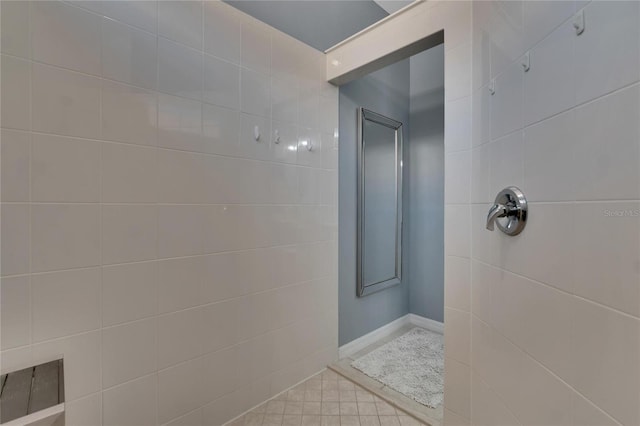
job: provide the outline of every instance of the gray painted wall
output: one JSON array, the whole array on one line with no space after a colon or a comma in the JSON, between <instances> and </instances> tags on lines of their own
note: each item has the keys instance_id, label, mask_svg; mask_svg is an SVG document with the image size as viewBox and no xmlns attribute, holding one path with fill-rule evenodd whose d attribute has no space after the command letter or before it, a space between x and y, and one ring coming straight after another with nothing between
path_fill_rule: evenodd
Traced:
<instances>
[{"instance_id":1,"label":"gray painted wall","mask_svg":"<svg viewBox=\"0 0 640 426\"><path fill-rule=\"evenodd\" d=\"M385 17L389 14L372 0L228 0L224 0L229 4L258 19L319 50L323 51Z\"/></svg>"},{"instance_id":2,"label":"gray painted wall","mask_svg":"<svg viewBox=\"0 0 640 426\"><path fill-rule=\"evenodd\" d=\"M403 123L403 137L405 144L409 137L409 60L407 59L370 74L340 87L339 106L339 292L339 344L342 345L409 313L408 256L403 256L403 282L397 286L360 298L356 296L356 180L357 144L357 107L364 107ZM407 247L407 233L405 228L403 249ZM407 196L403 204L407 212ZM405 166L405 180L409 175ZM408 150L405 149L405 165Z\"/></svg>"},{"instance_id":3,"label":"gray painted wall","mask_svg":"<svg viewBox=\"0 0 640 426\"><path fill-rule=\"evenodd\" d=\"M443 321L444 298L444 49L441 45L340 87L339 208L339 344L343 345L408 313L412 313L438 321ZM403 122L404 152L404 201L403 276L401 285L359 299L355 292L356 269L356 192L357 128L356 112L359 105Z\"/></svg>"},{"instance_id":4,"label":"gray painted wall","mask_svg":"<svg viewBox=\"0 0 640 426\"><path fill-rule=\"evenodd\" d=\"M439 45L410 58L410 109L409 162L409 200L410 230L407 254L409 254L410 312L437 321L443 321L444 311L444 45Z\"/></svg>"}]
</instances>

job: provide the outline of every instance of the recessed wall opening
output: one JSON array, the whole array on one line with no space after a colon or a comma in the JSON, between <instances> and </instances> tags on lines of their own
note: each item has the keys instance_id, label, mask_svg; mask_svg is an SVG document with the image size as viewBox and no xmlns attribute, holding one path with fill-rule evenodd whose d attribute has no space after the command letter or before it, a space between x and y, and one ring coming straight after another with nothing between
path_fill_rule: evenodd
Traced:
<instances>
[{"instance_id":1,"label":"recessed wall opening","mask_svg":"<svg viewBox=\"0 0 640 426\"><path fill-rule=\"evenodd\" d=\"M439 424L442 419L443 382L444 256L444 32L440 32L382 57L335 80L339 85L339 334L340 358L331 368L430 424Z\"/></svg>"}]
</instances>

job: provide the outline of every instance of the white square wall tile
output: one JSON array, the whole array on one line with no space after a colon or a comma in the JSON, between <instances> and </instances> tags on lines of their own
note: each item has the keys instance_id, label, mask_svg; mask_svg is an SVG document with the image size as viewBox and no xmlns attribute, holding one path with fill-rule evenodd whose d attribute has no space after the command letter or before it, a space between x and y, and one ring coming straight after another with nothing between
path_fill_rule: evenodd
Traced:
<instances>
[{"instance_id":1,"label":"white square wall tile","mask_svg":"<svg viewBox=\"0 0 640 426\"><path fill-rule=\"evenodd\" d=\"M100 251L99 206L92 204L36 204L31 206L31 267L33 272L38 272L100 265Z\"/></svg>"},{"instance_id":2,"label":"white square wall tile","mask_svg":"<svg viewBox=\"0 0 640 426\"><path fill-rule=\"evenodd\" d=\"M575 10L575 1L523 1L524 5L523 16L524 20L523 24L524 30L524 48L528 49L532 47L552 32L566 20L572 16Z\"/></svg>"},{"instance_id":3,"label":"white square wall tile","mask_svg":"<svg viewBox=\"0 0 640 426\"><path fill-rule=\"evenodd\" d=\"M524 118L525 124L531 124L573 107L575 102L575 75L573 56L573 46L576 35L572 22L567 22L561 26L530 51L530 70L524 73Z\"/></svg>"},{"instance_id":4,"label":"white square wall tile","mask_svg":"<svg viewBox=\"0 0 640 426\"><path fill-rule=\"evenodd\" d=\"M609 2L593 1L584 9L585 23L585 31L575 39L575 67L578 71L574 77L576 86L576 102L580 104L639 80L640 76L640 3L633 1L619 1Z\"/></svg>"},{"instance_id":5,"label":"white square wall tile","mask_svg":"<svg viewBox=\"0 0 640 426\"><path fill-rule=\"evenodd\" d=\"M166 203L185 203L196 204L207 201L205 197L207 186L206 174L209 157L202 154L169 150L158 150L158 173L157 177L158 197L158 201Z\"/></svg>"},{"instance_id":6,"label":"white square wall tile","mask_svg":"<svg viewBox=\"0 0 640 426\"><path fill-rule=\"evenodd\" d=\"M103 164L102 179L102 201L109 203L124 203L157 202L157 171L157 152L154 148L112 143L104 143L102 147L102 160Z\"/></svg>"},{"instance_id":7,"label":"white square wall tile","mask_svg":"<svg viewBox=\"0 0 640 426\"><path fill-rule=\"evenodd\" d=\"M101 79L36 63L32 63L32 87L31 91L32 117L32 127L35 131L95 139L99 139L100 129L100 93Z\"/></svg>"},{"instance_id":8,"label":"white square wall tile","mask_svg":"<svg viewBox=\"0 0 640 426\"><path fill-rule=\"evenodd\" d=\"M169 367L183 361L189 360L197 357L203 355L203 313L201 308L194 308L158 317L158 366L160 369Z\"/></svg>"},{"instance_id":9,"label":"white square wall tile","mask_svg":"<svg viewBox=\"0 0 640 426\"><path fill-rule=\"evenodd\" d=\"M527 225L527 232L521 234L521 243L518 247L522 254L519 260L517 272L527 277L547 284L569 293L573 292L574 286L574 275L572 270L566 266L574 263L575 217L575 210L579 206L568 203L531 203L529 209L530 214Z\"/></svg>"},{"instance_id":10,"label":"white square wall tile","mask_svg":"<svg viewBox=\"0 0 640 426\"><path fill-rule=\"evenodd\" d=\"M204 150L203 146L202 129L202 115L203 105L200 101L196 101L173 96L160 94L158 97L158 146L180 150L200 152Z\"/></svg>"},{"instance_id":11,"label":"white square wall tile","mask_svg":"<svg viewBox=\"0 0 640 426\"><path fill-rule=\"evenodd\" d=\"M469 312L465 312L450 308L445 308L445 331L444 335L445 337L446 357L458 361L470 366L471 321Z\"/></svg>"},{"instance_id":12,"label":"white square wall tile","mask_svg":"<svg viewBox=\"0 0 640 426\"><path fill-rule=\"evenodd\" d=\"M241 40L241 22L240 13L234 8L222 2L216 2L204 1L204 51L219 58L227 60L236 64L240 64Z\"/></svg>"},{"instance_id":13,"label":"white square wall tile","mask_svg":"<svg viewBox=\"0 0 640 426\"><path fill-rule=\"evenodd\" d=\"M263 249L257 251L225 253L210 255L205 256L205 262L208 275L214 272L219 276L219 280L210 280L205 283L203 298L205 302L210 303L238 297L244 295L248 292L249 283L245 277L254 277L255 269L247 269L245 261L256 258L261 259L272 259L264 254L261 255L256 253L263 253ZM264 282L271 283L271 278L268 273L264 277L263 272L264 268L256 268L262 276ZM266 249L267 253L272 250Z\"/></svg>"},{"instance_id":14,"label":"white square wall tile","mask_svg":"<svg viewBox=\"0 0 640 426\"><path fill-rule=\"evenodd\" d=\"M456 152L445 154L445 204L462 204L469 203L470 199L470 193L471 155L471 151Z\"/></svg>"},{"instance_id":15,"label":"white square wall tile","mask_svg":"<svg viewBox=\"0 0 640 426\"><path fill-rule=\"evenodd\" d=\"M202 409L197 409L177 418L166 424L168 426L204 426L203 420L203 416Z\"/></svg>"},{"instance_id":16,"label":"white square wall tile","mask_svg":"<svg viewBox=\"0 0 640 426\"><path fill-rule=\"evenodd\" d=\"M445 151L448 152L467 150L471 148L472 114L472 97L465 97L445 104L445 130L446 138Z\"/></svg>"},{"instance_id":17,"label":"white square wall tile","mask_svg":"<svg viewBox=\"0 0 640 426\"><path fill-rule=\"evenodd\" d=\"M472 382L471 393L471 402L472 424L487 425L499 424L508 425L519 425L521 424L508 409L496 393L487 386L481 378L472 373L471 384Z\"/></svg>"},{"instance_id":18,"label":"white square wall tile","mask_svg":"<svg viewBox=\"0 0 640 426\"><path fill-rule=\"evenodd\" d=\"M0 282L1 320L1 330L2 336L1 349L4 350L29 344L31 340L31 298L30 279L27 275L22 277L2 278Z\"/></svg>"},{"instance_id":19,"label":"white square wall tile","mask_svg":"<svg viewBox=\"0 0 640 426\"><path fill-rule=\"evenodd\" d=\"M311 128L319 128L320 108L320 87L315 83L301 81L298 87L298 98L297 102L298 108L298 117L297 124L302 127Z\"/></svg>"},{"instance_id":20,"label":"white square wall tile","mask_svg":"<svg viewBox=\"0 0 640 426\"><path fill-rule=\"evenodd\" d=\"M491 9L490 24L488 29L490 38L491 60L491 76L494 77L504 71L509 65L513 61L522 54L524 50L523 46L523 0L517 0L515 1L497 1L491 2Z\"/></svg>"},{"instance_id":21,"label":"white square wall tile","mask_svg":"<svg viewBox=\"0 0 640 426\"><path fill-rule=\"evenodd\" d=\"M470 234L471 253L473 258L492 265L500 265L500 255L504 239L508 237L498 230L490 231L486 229L486 218L489 206L488 204L471 205L471 215ZM445 212L445 223L449 220Z\"/></svg>"},{"instance_id":22,"label":"white square wall tile","mask_svg":"<svg viewBox=\"0 0 640 426\"><path fill-rule=\"evenodd\" d=\"M90 268L36 275L32 276L32 307L33 329L33 341L37 342L99 328L101 324L100 313L100 268Z\"/></svg>"},{"instance_id":23,"label":"white square wall tile","mask_svg":"<svg viewBox=\"0 0 640 426\"><path fill-rule=\"evenodd\" d=\"M444 387L444 393L445 399L444 403L447 408L453 410L463 416L467 417L471 417L471 371L470 367L451 358L445 358L445 374L447 378Z\"/></svg>"},{"instance_id":24,"label":"white square wall tile","mask_svg":"<svg viewBox=\"0 0 640 426\"><path fill-rule=\"evenodd\" d=\"M443 414L443 424L450 426L470 426L470 419L465 417L461 416L445 407ZM396 423L390 423L391 425ZM382 416L381 419L382 421Z\"/></svg>"},{"instance_id":25,"label":"white square wall tile","mask_svg":"<svg viewBox=\"0 0 640 426\"><path fill-rule=\"evenodd\" d=\"M271 74L271 47L272 29L263 23L254 20L247 17L243 17L242 25L241 48L241 60L242 66L267 75Z\"/></svg>"},{"instance_id":26,"label":"white square wall tile","mask_svg":"<svg viewBox=\"0 0 640 426\"><path fill-rule=\"evenodd\" d=\"M100 75L101 69L100 47L101 43L100 17L67 3L58 1L32 2L31 13L32 37L32 54L34 60L94 75Z\"/></svg>"},{"instance_id":27,"label":"white square wall tile","mask_svg":"<svg viewBox=\"0 0 640 426\"><path fill-rule=\"evenodd\" d=\"M575 134L575 111L570 111L526 128L524 132L524 189L528 200L533 202L540 201L568 201L575 200L577 186L580 181L576 175L581 172L577 164L570 172L567 167L568 164L575 164L575 154L578 144Z\"/></svg>"},{"instance_id":28,"label":"white square wall tile","mask_svg":"<svg viewBox=\"0 0 640 426\"><path fill-rule=\"evenodd\" d=\"M470 194L470 201L473 203L489 203L493 201L496 195L490 190L491 156L490 158L490 144L485 144L474 148L471 152L471 171Z\"/></svg>"},{"instance_id":29,"label":"white square wall tile","mask_svg":"<svg viewBox=\"0 0 640 426\"><path fill-rule=\"evenodd\" d=\"M640 397L640 383L637 379L640 375L640 365L637 361L640 356L640 320L575 297L574 302L574 327L572 362L574 375L569 383L592 402L623 424L637 424L640 420L636 402ZM607 345L594 345L593 336L607 336Z\"/></svg>"},{"instance_id":30,"label":"white square wall tile","mask_svg":"<svg viewBox=\"0 0 640 426\"><path fill-rule=\"evenodd\" d=\"M264 117L271 117L271 109L270 80L268 75L242 68L241 73L241 108L243 112Z\"/></svg>"},{"instance_id":31,"label":"white square wall tile","mask_svg":"<svg viewBox=\"0 0 640 426\"><path fill-rule=\"evenodd\" d=\"M6 128L23 129L27 130L30 129L30 107L31 103L30 94L30 84L31 66L28 61L6 55L2 55L0 84L2 92L1 107L1 114L2 126Z\"/></svg>"},{"instance_id":32,"label":"white square wall tile","mask_svg":"<svg viewBox=\"0 0 640 426\"><path fill-rule=\"evenodd\" d=\"M34 134L32 138L31 169L31 196L33 201L40 202L98 202L100 198L100 142L49 135Z\"/></svg>"},{"instance_id":33,"label":"white square wall tile","mask_svg":"<svg viewBox=\"0 0 640 426\"><path fill-rule=\"evenodd\" d=\"M157 359L157 352L158 324L155 317L118 326L102 329L102 383L103 389L131 380L156 371Z\"/></svg>"},{"instance_id":34,"label":"white square wall tile","mask_svg":"<svg viewBox=\"0 0 640 426\"><path fill-rule=\"evenodd\" d=\"M490 166L489 181L489 191L490 197L494 197L504 188L510 186L514 186L522 188L523 184L524 161L523 156L523 134L519 130L507 136L501 138L494 141L489 144L489 162Z\"/></svg>"},{"instance_id":35,"label":"white square wall tile","mask_svg":"<svg viewBox=\"0 0 640 426\"><path fill-rule=\"evenodd\" d=\"M474 316L479 318L486 323L492 322L492 295L495 291L497 285L501 278L499 270L491 266L472 260L471 265L471 310Z\"/></svg>"},{"instance_id":36,"label":"white square wall tile","mask_svg":"<svg viewBox=\"0 0 640 426\"><path fill-rule=\"evenodd\" d=\"M29 201L31 137L30 133L3 129L0 132L0 159L1 163L0 168L0 184L1 182L0 195L1 201Z\"/></svg>"},{"instance_id":37,"label":"white square wall tile","mask_svg":"<svg viewBox=\"0 0 640 426\"><path fill-rule=\"evenodd\" d=\"M121 1L89 1L83 2L84 6L110 18L155 34L157 29L157 2L149 0L142 1L140 0L123 0Z\"/></svg>"},{"instance_id":38,"label":"white square wall tile","mask_svg":"<svg viewBox=\"0 0 640 426\"><path fill-rule=\"evenodd\" d=\"M157 424L158 397L157 384L157 375L153 374L104 391L103 396L104 426L147 425Z\"/></svg>"},{"instance_id":39,"label":"white square wall tile","mask_svg":"<svg viewBox=\"0 0 640 426\"><path fill-rule=\"evenodd\" d=\"M76 426L97 425L102 422L102 393L97 393L72 401L65 402L65 426Z\"/></svg>"},{"instance_id":40,"label":"white square wall tile","mask_svg":"<svg viewBox=\"0 0 640 426\"><path fill-rule=\"evenodd\" d=\"M130 86L104 80L102 84L102 95L101 99L102 111L101 131L103 139L144 145L155 145L157 137L157 98L155 93Z\"/></svg>"},{"instance_id":41,"label":"white square wall tile","mask_svg":"<svg viewBox=\"0 0 640 426\"><path fill-rule=\"evenodd\" d=\"M298 116L298 86L296 78L285 79L274 75L271 79L271 108L274 120L281 121L292 124L296 124ZM333 103L337 106L337 102Z\"/></svg>"},{"instance_id":42,"label":"white square wall tile","mask_svg":"<svg viewBox=\"0 0 640 426\"><path fill-rule=\"evenodd\" d=\"M1 3L1 52L25 58L30 57L30 39L31 41L29 2L9 1Z\"/></svg>"},{"instance_id":43,"label":"white square wall tile","mask_svg":"<svg viewBox=\"0 0 640 426\"><path fill-rule=\"evenodd\" d=\"M204 387L203 362L203 358L198 358L158 372L158 400L159 406L158 419L160 423L165 423L200 407L204 401Z\"/></svg>"},{"instance_id":44,"label":"white square wall tile","mask_svg":"<svg viewBox=\"0 0 640 426\"><path fill-rule=\"evenodd\" d=\"M205 225L206 213L204 208L200 206L190 205L158 206L158 256L161 258L174 257L203 254L205 238L203 232Z\"/></svg>"},{"instance_id":45,"label":"white square wall tile","mask_svg":"<svg viewBox=\"0 0 640 426\"><path fill-rule=\"evenodd\" d=\"M30 265L30 208L29 204L11 204L3 203L0 208L1 210L1 224L0 222L2 237L0 241L2 254L1 263L1 272L3 276L29 273Z\"/></svg>"},{"instance_id":46,"label":"white square wall tile","mask_svg":"<svg viewBox=\"0 0 640 426\"><path fill-rule=\"evenodd\" d=\"M445 51L445 93L446 101L450 101L471 95L471 54L472 48L471 43L466 43L462 45Z\"/></svg>"},{"instance_id":47,"label":"white square wall tile","mask_svg":"<svg viewBox=\"0 0 640 426\"><path fill-rule=\"evenodd\" d=\"M111 79L153 90L157 87L157 36L132 28L110 19L102 18L102 76Z\"/></svg>"},{"instance_id":48,"label":"white square wall tile","mask_svg":"<svg viewBox=\"0 0 640 426\"><path fill-rule=\"evenodd\" d=\"M445 207L445 255L452 255L462 257L469 257L471 252L470 217L470 211L469 206L449 205Z\"/></svg>"},{"instance_id":49,"label":"white square wall tile","mask_svg":"<svg viewBox=\"0 0 640 426\"><path fill-rule=\"evenodd\" d=\"M519 63L513 63L505 69L504 73L498 76L495 83L495 92L491 97L491 138L495 139L508 134L523 127L523 83L524 73L522 67Z\"/></svg>"},{"instance_id":50,"label":"white square wall tile","mask_svg":"<svg viewBox=\"0 0 640 426\"><path fill-rule=\"evenodd\" d=\"M248 82L245 88L245 74L243 69L242 78L242 91L240 86L241 80L240 69L238 65L226 61L209 55L204 55L204 94L203 98L205 102L237 110L241 104L240 93L256 96L252 93L260 87L254 87Z\"/></svg>"},{"instance_id":51,"label":"white square wall tile","mask_svg":"<svg viewBox=\"0 0 640 426\"><path fill-rule=\"evenodd\" d=\"M496 268L497 273L499 278L494 282L484 283L490 289L490 315L487 322L494 328L494 330L513 342L519 342L520 334L524 326L524 321L523 317L529 302L525 297L529 282L526 278L520 276L510 272ZM478 297L484 299L487 295L483 294Z\"/></svg>"},{"instance_id":52,"label":"white square wall tile","mask_svg":"<svg viewBox=\"0 0 640 426\"><path fill-rule=\"evenodd\" d=\"M514 339L525 351L551 371L565 380L569 380L572 367L571 350L571 340L573 323L572 298L569 294L555 290L547 286L527 280L520 289L522 294L521 299L524 303L520 305L518 317L523 320L518 325L519 331ZM540 316L540 306L545 308L545 315Z\"/></svg>"},{"instance_id":53,"label":"white square wall tile","mask_svg":"<svg viewBox=\"0 0 640 426\"><path fill-rule=\"evenodd\" d=\"M203 55L201 51L198 51L162 38L158 38L158 90L162 92L193 99L201 100L203 87Z\"/></svg>"},{"instance_id":54,"label":"white square wall tile","mask_svg":"<svg viewBox=\"0 0 640 426\"><path fill-rule=\"evenodd\" d=\"M206 324L218 324L218 327L212 328L205 327L202 338L205 352L213 352L230 347L241 341L241 334L240 336L242 318L240 317L242 312L246 312L247 302L247 298L229 300L205 306L203 309L203 319Z\"/></svg>"},{"instance_id":55,"label":"white square wall tile","mask_svg":"<svg viewBox=\"0 0 640 426\"><path fill-rule=\"evenodd\" d=\"M578 182L576 189L576 200L636 199L640 198L640 174L638 163L640 156L640 128L636 119L640 114L640 85L635 85L624 90L597 100L575 110L575 129L573 136L576 141L574 160L576 178Z\"/></svg>"},{"instance_id":56,"label":"white square wall tile","mask_svg":"<svg viewBox=\"0 0 640 426\"><path fill-rule=\"evenodd\" d=\"M203 297L204 287L208 281L207 258L203 256L196 256L174 259L168 259L157 262L158 272L158 301L159 313L165 313L172 312L199 305L203 303Z\"/></svg>"},{"instance_id":57,"label":"white square wall tile","mask_svg":"<svg viewBox=\"0 0 640 426\"><path fill-rule=\"evenodd\" d=\"M640 226L640 202L611 202L609 203L582 203L574 205L573 216L575 231L573 242L574 261L573 265L575 294L637 316L640 314L640 273L637 266L640 255L640 241L638 237Z\"/></svg>"},{"instance_id":58,"label":"white square wall tile","mask_svg":"<svg viewBox=\"0 0 640 426\"><path fill-rule=\"evenodd\" d=\"M102 319L103 327L153 316L157 313L157 289L158 271L156 262L140 262L121 265L107 266L102 268Z\"/></svg>"},{"instance_id":59,"label":"white square wall tile","mask_svg":"<svg viewBox=\"0 0 640 426\"><path fill-rule=\"evenodd\" d=\"M202 49L203 26L202 13L203 1L189 0L185 1L164 1L158 2L158 35L186 45L196 49Z\"/></svg>"},{"instance_id":60,"label":"white square wall tile","mask_svg":"<svg viewBox=\"0 0 640 426\"><path fill-rule=\"evenodd\" d=\"M86 333L78 334L73 336L49 341L39 344L33 345L33 365L61 358L65 361L64 367L65 381L65 401L73 401L84 396L100 391L101 375L101 334L99 330Z\"/></svg>"},{"instance_id":61,"label":"white square wall tile","mask_svg":"<svg viewBox=\"0 0 640 426\"><path fill-rule=\"evenodd\" d=\"M237 347L216 352L209 355L205 356L203 361L204 365L205 383L204 389L205 393L205 397L207 401L212 401L232 392L237 388L238 376L238 368Z\"/></svg>"},{"instance_id":62,"label":"white square wall tile","mask_svg":"<svg viewBox=\"0 0 640 426\"><path fill-rule=\"evenodd\" d=\"M592 403L577 393L574 393L572 407L574 422L575 424L587 426L616 426L618 423L612 418Z\"/></svg>"},{"instance_id":63,"label":"white square wall tile","mask_svg":"<svg viewBox=\"0 0 640 426\"><path fill-rule=\"evenodd\" d=\"M551 424L556 425L571 424L572 418L570 408L574 391L565 383L550 373L540 364L528 356L524 356L519 370L521 382L531 384L526 386L517 394L515 402L511 403L509 407L512 411L524 425L543 424Z\"/></svg>"},{"instance_id":64,"label":"white square wall tile","mask_svg":"<svg viewBox=\"0 0 640 426\"><path fill-rule=\"evenodd\" d=\"M234 110L213 105L204 104L202 114L203 124L204 151L210 153L228 155L233 155L237 153L240 131L240 113Z\"/></svg>"},{"instance_id":65,"label":"white square wall tile","mask_svg":"<svg viewBox=\"0 0 640 426\"><path fill-rule=\"evenodd\" d=\"M478 146L490 141L491 135L491 94L487 84L473 93L472 98L472 128L471 143L473 147Z\"/></svg>"},{"instance_id":66,"label":"white square wall tile","mask_svg":"<svg viewBox=\"0 0 640 426\"><path fill-rule=\"evenodd\" d=\"M474 91L488 83L491 77L490 67L491 63L491 44L489 20L489 13L491 6L491 2L483 2L474 4L473 7L472 54L472 88Z\"/></svg>"},{"instance_id":67,"label":"white square wall tile","mask_svg":"<svg viewBox=\"0 0 640 426\"><path fill-rule=\"evenodd\" d=\"M157 236L157 207L152 205L102 205L102 264L109 264L130 262L147 260L156 258Z\"/></svg>"},{"instance_id":68,"label":"white square wall tile","mask_svg":"<svg viewBox=\"0 0 640 426\"><path fill-rule=\"evenodd\" d=\"M445 260L445 306L468 312L470 311L471 283L471 275L470 260L464 258L453 256L447 256Z\"/></svg>"}]
</instances>

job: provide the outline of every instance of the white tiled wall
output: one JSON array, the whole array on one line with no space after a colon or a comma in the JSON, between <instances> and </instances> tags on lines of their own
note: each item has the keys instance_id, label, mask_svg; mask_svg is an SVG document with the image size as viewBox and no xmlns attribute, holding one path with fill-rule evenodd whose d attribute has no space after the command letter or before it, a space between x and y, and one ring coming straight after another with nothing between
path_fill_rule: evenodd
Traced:
<instances>
[{"instance_id":1,"label":"white tiled wall","mask_svg":"<svg viewBox=\"0 0 640 426\"><path fill-rule=\"evenodd\" d=\"M319 370L336 356L337 348L337 196L337 89L324 82L324 55L222 3L194 1L42 2L2 1L2 146L2 206L1 367L4 371L65 355L67 425L146 425L161 424L218 425ZM261 132L259 142L253 136L256 124Z\"/></svg>"},{"instance_id":2,"label":"white tiled wall","mask_svg":"<svg viewBox=\"0 0 640 426\"><path fill-rule=\"evenodd\" d=\"M471 149L463 149L458 140L447 155L446 270L446 362L445 423L452 425L640 425L640 148L640 3L611 1L505 2L473 2L472 103ZM529 200L529 221L523 233L515 238L484 229L486 213L497 192L507 185L519 185ZM581 10L584 14L585 32L576 36L572 16ZM519 60L528 51L530 55L530 70L525 72ZM489 93L490 79L495 79L495 95ZM451 114L446 119L458 121L460 116ZM462 189L469 182L470 193Z\"/></svg>"}]
</instances>

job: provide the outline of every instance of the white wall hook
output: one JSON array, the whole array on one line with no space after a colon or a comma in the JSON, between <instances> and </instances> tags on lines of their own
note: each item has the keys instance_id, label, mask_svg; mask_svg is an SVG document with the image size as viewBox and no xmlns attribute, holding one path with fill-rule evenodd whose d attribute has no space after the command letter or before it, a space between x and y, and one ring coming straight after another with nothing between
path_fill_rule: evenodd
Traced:
<instances>
[{"instance_id":1,"label":"white wall hook","mask_svg":"<svg viewBox=\"0 0 640 426\"><path fill-rule=\"evenodd\" d=\"M311 152L312 150L313 152L313 145L311 141L309 141L307 145L307 150Z\"/></svg>"},{"instance_id":2,"label":"white wall hook","mask_svg":"<svg viewBox=\"0 0 640 426\"><path fill-rule=\"evenodd\" d=\"M524 72L528 72L530 69L530 52L526 52L521 61L521 64L524 70Z\"/></svg>"},{"instance_id":3,"label":"white wall hook","mask_svg":"<svg viewBox=\"0 0 640 426\"><path fill-rule=\"evenodd\" d=\"M576 35L580 35L584 32L585 26L585 24L584 11L582 10L575 14L574 16L573 25L576 31Z\"/></svg>"},{"instance_id":4,"label":"white wall hook","mask_svg":"<svg viewBox=\"0 0 640 426\"><path fill-rule=\"evenodd\" d=\"M279 144L280 142L280 137L279 130L276 129L274 132L274 142L275 144Z\"/></svg>"},{"instance_id":5,"label":"white wall hook","mask_svg":"<svg viewBox=\"0 0 640 426\"><path fill-rule=\"evenodd\" d=\"M491 79L488 85L488 89L490 94L493 95L495 94L496 86L495 82L495 78L493 79Z\"/></svg>"},{"instance_id":6,"label":"white wall hook","mask_svg":"<svg viewBox=\"0 0 640 426\"><path fill-rule=\"evenodd\" d=\"M258 125L254 126L254 137L256 141L259 141L260 139L260 131Z\"/></svg>"}]
</instances>

